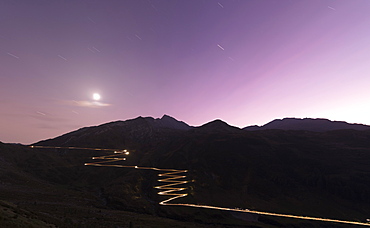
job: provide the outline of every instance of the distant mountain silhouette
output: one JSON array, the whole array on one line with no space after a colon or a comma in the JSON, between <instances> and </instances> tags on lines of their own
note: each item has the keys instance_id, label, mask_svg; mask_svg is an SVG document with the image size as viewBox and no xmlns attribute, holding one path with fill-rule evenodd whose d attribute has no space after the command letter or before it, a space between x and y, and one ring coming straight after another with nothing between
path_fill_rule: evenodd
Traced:
<instances>
[{"instance_id":1,"label":"distant mountain silhouette","mask_svg":"<svg viewBox=\"0 0 370 228\"><path fill-rule=\"evenodd\" d=\"M296 118L286 118L282 119L276 119L262 126L249 126L242 129L252 131L272 129L289 130L300 130L318 132L323 132L327 131L347 129L358 130L370 130L370 126L365 125L361 124L350 124L346 122L342 121L333 121L326 119L320 119L306 118L302 119Z\"/></svg>"},{"instance_id":2,"label":"distant mountain silhouette","mask_svg":"<svg viewBox=\"0 0 370 228\"><path fill-rule=\"evenodd\" d=\"M215 133L222 132L230 132L228 133L237 132L241 130L241 129L230 125L223 121L218 119L215 120L198 127L194 127L194 131L211 132Z\"/></svg>"},{"instance_id":3,"label":"distant mountain silhouette","mask_svg":"<svg viewBox=\"0 0 370 228\"><path fill-rule=\"evenodd\" d=\"M127 149L130 153L125 161L117 161L117 164L128 166L151 167L189 170L187 178L193 181L185 185L188 196L176 202L219 206L233 208L246 208L273 212L342 219L365 221L370 212L370 131L358 131L369 129L369 126L319 119L300 119L288 118L281 120L275 120L262 127L254 127L257 131L243 130L229 125L221 120L215 120L198 127L192 127L165 114L162 118L140 117L124 121L117 121L96 126L82 128L55 138L35 143L40 146L77 147ZM234 226L243 220L226 212L205 210L195 215L193 209L166 207L157 204L164 198L157 194L158 172L151 170L146 171L127 168L83 166L85 162L92 162L91 156L110 155L109 151L95 151L61 148L47 149L29 148L24 146L0 143L0 197L0 201L5 199L11 202L24 202L21 205L40 215L57 215L53 218L39 217L62 228L68 217L91 228L95 222L101 222L99 227L111 227L104 219L112 219L121 218L119 213L116 217L105 218L106 212L114 214L117 210L135 212L195 223L192 227L207 227L200 225L209 224L213 227L242 227ZM243 227L325 227L311 225L315 222L282 220L273 217L257 216L258 223L243 221ZM89 216L94 219L86 221L84 216ZM268 131L259 131L261 129L279 129ZM54 205L68 205L68 207L58 207ZM157 227L180 227L174 225ZM81 207L87 208L79 213ZM103 219L95 219L99 215Z\"/></svg>"},{"instance_id":4,"label":"distant mountain silhouette","mask_svg":"<svg viewBox=\"0 0 370 228\"><path fill-rule=\"evenodd\" d=\"M182 121L179 121L172 117L167 115L163 115L162 118L158 119L154 119L154 125L158 126L158 127L174 129L183 130L188 130L192 128L189 125Z\"/></svg>"},{"instance_id":5,"label":"distant mountain silhouette","mask_svg":"<svg viewBox=\"0 0 370 228\"><path fill-rule=\"evenodd\" d=\"M98 146L102 144L106 147L118 146L123 146L129 141L133 140L142 143L147 142L153 139L160 138L163 132L186 131L192 128L185 123L167 115L165 115L161 118L145 117L140 116L134 119L130 119L125 121L116 121L103 124L98 126L86 127L77 130L60 136L53 139L54 143L58 143L60 145L79 145L84 144L87 146ZM44 140L39 142L46 145L49 140ZM99 138L99 140L94 140L94 138Z\"/></svg>"},{"instance_id":6,"label":"distant mountain silhouette","mask_svg":"<svg viewBox=\"0 0 370 228\"><path fill-rule=\"evenodd\" d=\"M151 127L156 128L164 128L182 130L188 130L192 128L187 124L182 121L179 121L172 117L167 115L163 115L161 118L157 118L155 119L152 117L137 117L137 118L125 121L120 121L114 122L112 123L117 123L119 125L126 125L127 122L130 122L130 124L146 124ZM107 123L110 124L112 124L111 123Z\"/></svg>"},{"instance_id":7,"label":"distant mountain silhouette","mask_svg":"<svg viewBox=\"0 0 370 228\"><path fill-rule=\"evenodd\" d=\"M130 141L145 143L161 138L163 140L173 135L181 134L188 131L196 133L238 133L241 129L230 125L223 121L218 119L210 122L198 127L194 127L167 115L160 118L146 117L140 117L123 121L118 121L107 123L97 126L85 127L60 136L53 139L53 145L74 145L99 146L104 145L105 147L120 146L126 145ZM346 129L361 130L369 130L370 126L359 124L349 124L345 122L336 121L332 121L325 119L309 119L285 118L283 120L278 119L260 127L258 126L250 126L242 129L245 131L255 131L271 129L288 130L299 130L317 132L322 132L334 130L342 130ZM44 145L49 144L50 140L45 140L38 142Z\"/></svg>"}]
</instances>

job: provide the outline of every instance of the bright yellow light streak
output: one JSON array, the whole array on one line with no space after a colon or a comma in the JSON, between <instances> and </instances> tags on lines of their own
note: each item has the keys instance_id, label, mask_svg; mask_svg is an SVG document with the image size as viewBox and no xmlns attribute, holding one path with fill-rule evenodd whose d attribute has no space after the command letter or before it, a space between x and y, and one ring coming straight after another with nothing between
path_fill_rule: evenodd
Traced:
<instances>
[{"instance_id":1,"label":"bright yellow light streak","mask_svg":"<svg viewBox=\"0 0 370 228\"><path fill-rule=\"evenodd\" d=\"M121 151L117 152L117 150L111 149L90 148L70 147L63 147L41 146L29 146L32 148L50 148L77 149L98 150L103 151L112 151L116 154L106 156L94 157L91 159L98 159L103 161L91 163L86 163L83 165L90 166L102 166L109 167L130 168L150 170L163 171L167 173L158 174L158 177L168 177L166 178L157 180L160 182L165 182L169 183L159 186L153 187L162 190L157 194L167 196L171 196L170 198L160 202L159 205L172 206L181 206L201 208L220 210L228 211L232 211L257 214L270 216L283 217L297 219L318 221L357 225L366 226L370 226L370 223L332 219L314 217L285 214L252 210L247 209L231 208L226 208L214 206L207 205L189 204L185 204L177 203L179 204L169 203L169 202L179 198L185 197L189 194L185 193L177 193L181 191L186 190L186 188L176 186L188 183L189 181L183 179L187 177L184 174L189 170L164 169L152 167L147 167L129 166L110 164L104 164L111 162L119 160L126 160L126 158L119 158L115 157L117 153L122 154L124 151L126 154L126 150ZM190 181L194 183L194 180Z\"/></svg>"},{"instance_id":2,"label":"bright yellow light streak","mask_svg":"<svg viewBox=\"0 0 370 228\"><path fill-rule=\"evenodd\" d=\"M314 217L304 216L285 214L276 213L270 212L265 212L252 210L244 209L239 209L227 208L212 206L207 205L187 204L178 204L164 203L164 201L159 204L170 206L183 206L201 208L214 209L218 210L231 211L235 211L240 212L257 214L264 215L273 216L290 218L308 220L339 223L356 225L369 226L370 226L370 223L358 222L354 221L350 221L334 219L330 219Z\"/></svg>"},{"instance_id":3,"label":"bright yellow light streak","mask_svg":"<svg viewBox=\"0 0 370 228\"><path fill-rule=\"evenodd\" d=\"M160 186L157 186L153 187L162 190L157 194L161 195L170 196L170 198L160 202L159 204L164 205L166 203L179 198L187 196L189 194L182 193L178 193L188 188L180 187L178 186L184 184L188 183L188 181L183 179L187 177L182 174L188 171L186 170L172 170L168 172L168 170L160 170L162 171L166 171L166 173L158 174L158 177L164 177L164 179L159 179L158 182L166 182L168 183Z\"/></svg>"}]
</instances>

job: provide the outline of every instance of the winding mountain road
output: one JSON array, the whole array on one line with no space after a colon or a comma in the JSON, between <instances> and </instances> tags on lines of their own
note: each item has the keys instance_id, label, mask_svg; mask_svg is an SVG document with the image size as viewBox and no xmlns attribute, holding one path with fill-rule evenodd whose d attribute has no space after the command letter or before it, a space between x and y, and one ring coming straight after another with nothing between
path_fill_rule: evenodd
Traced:
<instances>
[{"instance_id":1,"label":"winding mountain road","mask_svg":"<svg viewBox=\"0 0 370 228\"><path fill-rule=\"evenodd\" d=\"M130 152L126 150L114 149L88 148L80 147L64 147L42 146L30 146L31 148L50 149L73 149L84 150L107 151L112 151L114 154L103 156L92 157L93 160L98 160L95 162L85 163L86 166L102 166L107 167L130 168L159 171L158 178L164 178L157 181L165 184L153 187L160 190L158 194L163 196L167 196L171 197L158 203L161 205L170 206L182 206L200 208L240 212L279 217L292 218L297 219L318 221L366 226L370 226L370 223L332 219L286 214L259 211L246 209L228 208L206 205L175 203L169 203L172 201L179 198L185 197L189 194L182 192L188 188L179 186L191 182L185 179L188 177L185 175L189 170L166 169L151 167L129 166L114 164L109 164L109 163L126 160L126 156L130 154Z\"/></svg>"}]
</instances>

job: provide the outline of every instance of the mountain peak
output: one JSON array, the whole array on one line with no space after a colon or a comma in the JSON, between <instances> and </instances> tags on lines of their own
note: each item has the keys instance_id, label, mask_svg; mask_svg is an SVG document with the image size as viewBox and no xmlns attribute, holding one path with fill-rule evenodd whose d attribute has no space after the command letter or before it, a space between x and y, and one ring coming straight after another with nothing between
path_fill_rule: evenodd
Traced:
<instances>
[{"instance_id":1,"label":"mountain peak","mask_svg":"<svg viewBox=\"0 0 370 228\"><path fill-rule=\"evenodd\" d=\"M230 132L230 133L239 131L241 129L230 125L223 121L219 119L217 119L203 125L199 127L197 127L198 130L214 132Z\"/></svg>"},{"instance_id":2,"label":"mountain peak","mask_svg":"<svg viewBox=\"0 0 370 228\"><path fill-rule=\"evenodd\" d=\"M369 130L370 126L365 125L361 124L350 124L346 122L342 121L332 121L327 119L321 118L285 118L281 119L276 119L262 126L250 126L243 129L251 131L260 130L272 129L289 130L301 130L319 132L323 132L327 131L343 129L364 130Z\"/></svg>"},{"instance_id":3,"label":"mountain peak","mask_svg":"<svg viewBox=\"0 0 370 228\"><path fill-rule=\"evenodd\" d=\"M167 118L172 119L176 119L166 114L165 114L160 118L162 119L166 119Z\"/></svg>"},{"instance_id":4,"label":"mountain peak","mask_svg":"<svg viewBox=\"0 0 370 228\"><path fill-rule=\"evenodd\" d=\"M165 114L159 119L154 119L154 122L156 126L164 128L168 128L180 130L188 130L192 128L189 125L182 121L179 121L174 118L170 116Z\"/></svg>"}]
</instances>

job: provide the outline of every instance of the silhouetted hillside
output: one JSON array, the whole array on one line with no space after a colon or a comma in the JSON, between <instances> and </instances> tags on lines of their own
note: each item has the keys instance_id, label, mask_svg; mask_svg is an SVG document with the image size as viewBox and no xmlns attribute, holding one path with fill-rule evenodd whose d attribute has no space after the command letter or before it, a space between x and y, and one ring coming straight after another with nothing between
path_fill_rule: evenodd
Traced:
<instances>
[{"instance_id":1,"label":"silhouetted hillside","mask_svg":"<svg viewBox=\"0 0 370 228\"><path fill-rule=\"evenodd\" d=\"M294 118L285 118L283 119L277 119L270 122L262 126L253 126L245 127L244 130L254 131L259 130L275 129L286 130L302 130L307 131L322 132L334 130L352 129L355 130L370 130L370 126L365 125L361 124L351 124L341 121L331 121L327 119L318 119L306 118L302 119Z\"/></svg>"},{"instance_id":2,"label":"silhouetted hillside","mask_svg":"<svg viewBox=\"0 0 370 228\"><path fill-rule=\"evenodd\" d=\"M199 127L195 127L194 130L194 131L198 132L211 133L229 133L238 132L242 129L232 126L228 125L227 123L221 120L217 119L217 120L212 121L203 125Z\"/></svg>"},{"instance_id":3,"label":"silhouetted hillside","mask_svg":"<svg viewBox=\"0 0 370 228\"><path fill-rule=\"evenodd\" d=\"M192 128L187 124L182 121L179 121L174 118L167 115L165 115L160 119L154 119L154 122L158 124L159 127L174 129L184 130L188 130Z\"/></svg>"},{"instance_id":4,"label":"silhouetted hillside","mask_svg":"<svg viewBox=\"0 0 370 228\"><path fill-rule=\"evenodd\" d=\"M320 132L279 130L245 131L231 126L220 120L215 120L200 127L186 129L174 119L165 116L160 119L139 117L131 120L114 122L92 127L87 127L52 139L39 142L34 145L90 147L128 149L130 154L122 164L148 167L188 169L187 178L194 181L187 185L189 196L178 200L181 202L235 208L245 208L271 212L359 221L365 221L370 212L370 131L342 130ZM350 227L334 224L325 224L306 221L251 215L240 215L233 213L211 210L157 205L163 199L152 186L158 185L157 178L158 173L154 171L123 168L83 166L84 162L90 162L92 156L107 155L109 152L61 149L32 149L19 145L13 145L0 143L0 168L2 172L0 190L3 196L0 200L9 200L32 210L51 214L49 219L44 219L49 223L57 218L72 216L75 221L85 221L74 215L63 216L64 209L55 210L47 205L58 204L60 209L65 203L74 208L80 207L91 208L94 216L100 216L97 211L101 210L114 215L111 220L99 224L109 224L117 213L141 213L154 216L154 218L170 218L189 223L194 227L210 226L232 227ZM25 193L22 189L34 189ZM93 224L89 218L85 224ZM145 221L146 217L139 217Z\"/></svg>"},{"instance_id":5,"label":"silhouetted hillside","mask_svg":"<svg viewBox=\"0 0 370 228\"><path fill-rule=\"evenodd\" d=\"M87 127L68 133L53 139L53 144L57 143L62 146L67 145L83 145L91 147L99 147L103 146L107 148L120 148L125 146L131 142L134 144L141 144L150 142L161 137L166 137L172 135L169 133L181 132L193 128L183 122L175 119L166 115L165 115L160 119L155 119L151 117L137 117L137 118L124 121L117 121L104 124L99 126ZM48 145L51 140L43 140L37 144L44 145ZM168 134L163 135L164 131Z\"/></svg>"}]
</instances>

